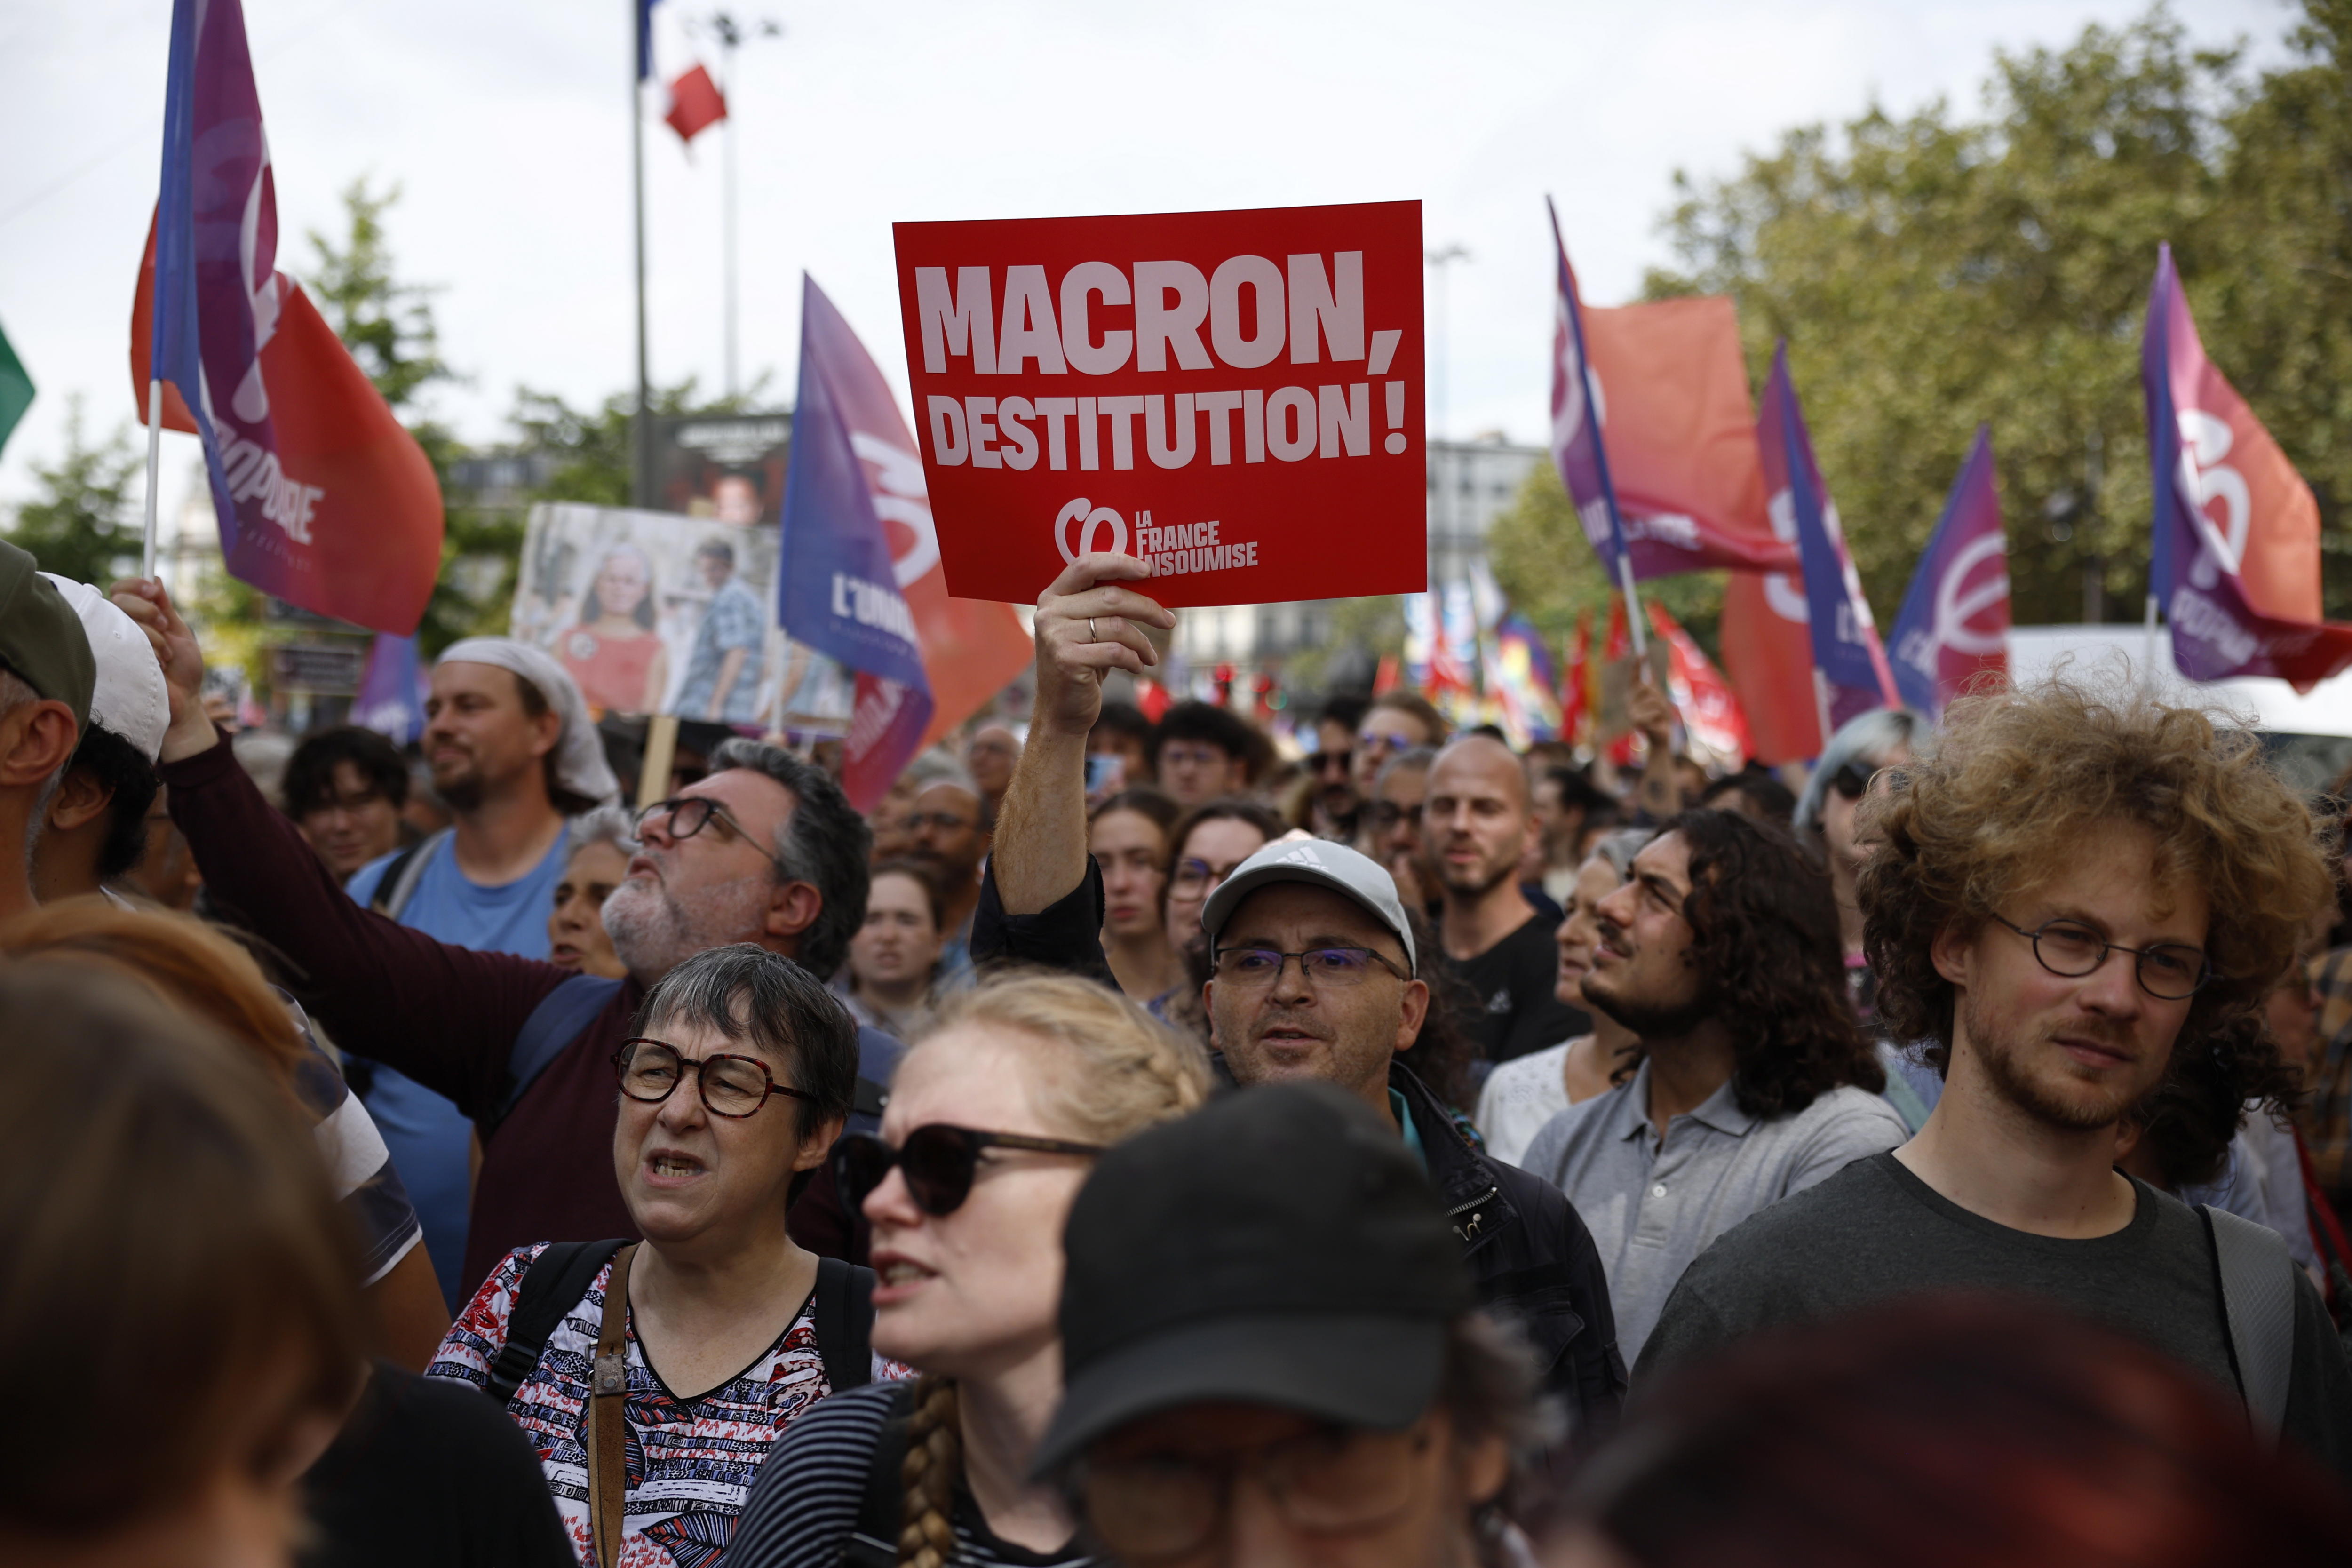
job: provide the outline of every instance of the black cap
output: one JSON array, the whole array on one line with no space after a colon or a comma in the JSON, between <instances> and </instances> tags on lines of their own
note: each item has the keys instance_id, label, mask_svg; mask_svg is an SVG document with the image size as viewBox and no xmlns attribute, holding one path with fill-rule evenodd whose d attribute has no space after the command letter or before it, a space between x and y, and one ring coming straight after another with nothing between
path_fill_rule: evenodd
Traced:
<instances>
[{"instance_id":1,"label":"black cap","mask_svg":"<svg viewBox=\"0 0 2352 1568\"><path fill-rule=\"evenodd\" d=\"M34 557L17 546L0 540L0 663L25 681L39 697L65 702L72 710L79 731L88 730L96 677L95 657L79 615L52 584L41 575Z\"/></svg>"},{"instance_id":2,"label":"black cap","mask_svg":"<svg viewBox=\"0 0 2352 1568\"><path fill-rule=\"evenodd\" d=\"M1075 1202L1066 1234L1066 1269L1060 1310L1066 1394L1032 1467L1041 1478L1060 1468L1097 1438L1158 1410L1210 1400L1274 1406L1352 1426L1401 1429L1429 1408L1442 1376L1447 1321L1476 1304L1470 1280L1438 1198L1396 1132L1361 1101L1327 1083L1290 1083L1240 1089L1192 1116L1139 1135L1104 1155Z\"/></svg>"}]
</instances>

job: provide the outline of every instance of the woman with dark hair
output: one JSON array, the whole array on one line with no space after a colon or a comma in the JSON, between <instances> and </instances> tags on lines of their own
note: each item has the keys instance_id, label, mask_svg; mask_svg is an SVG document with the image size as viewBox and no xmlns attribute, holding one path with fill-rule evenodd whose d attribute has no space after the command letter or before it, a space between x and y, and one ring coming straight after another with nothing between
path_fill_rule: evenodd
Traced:
<instances>
[{"instance_id":1,"label":"woman with dark hair","mask_svg":"<svg viewBox=\"0 0 2352 1568\"><path fill-rule=\"evenodd\" d=\"M1170 835L1179 814L1175 802L1150 786L1136 786L1111 795L1094 810L1089 825L1089 850L1102 872L1107 907L1101 940L1105 955L1124 993L1141 1001L1160 994L1182 978L1181 960L1168 935L1162 902L1169 879Z\"/></svg>"},{"instance_id":2,"label":"woman with dark hair","mask_svg":"<svg viewBox=\"0 0 2352 1568\"><path fill-rule=\"evenodd\" d=\"M803 1175L822 1162L851 1110L857 1070L856 1026L807 969L768 950L740 943L704 950L674 968L646 994L635 1028L613 1058L619 1089L612 1158L638 1243L536 1244L509 1251L464 1310L427 1373L486 1389L538 1446L549 1487L582 1563L647 1568L701 1563L722 1550L770 1443L834 1388L867 1380L873 1367L847 1275L828 1298L819 1260L789 1236L784 1215ZM845 1314L826 1322L828 1299Z\"/></svg>"},{"instance_id":3,"label":"woman with dark hair","mask_svg":"<svg viewBox=\"0 0 2352 1568\"><path fill-rule=\"evenodd\" d=\"M1181 973L1176 983L1146 1003L1153 1016L1182 1028L1205 1043L1210 1030L1201 1002L1201 989L1210 976L1210 953L1200 914L1209 896L1250 854L1288 831L1274 810L1257 802L1229 796L1202 803L1186 811L1168 832L1170 854L1162 903L1164 929L1169 945L1181 962Z\"/></svg>"},{"instance_id":4,"label":"woman with dark hair","mask_svg":"<svg viewBox=\"0 0 2352 1568\"><path fill-rule=\"evenodd\" d=\"M940 884L928 865L905 858L877 863L871 876L864 923L851 941L847 961L833 984L858 1023L883 1030L902 1041L928 1030L936 1016L940 962L946 931L946 901ZM961 977L969 984L971 971L964 969Z\"/></svg>"},{"instance_id":5,"label":"woman with dark hair","mask_svg":"<svg viewBox=\"0 0 2352 1568\"><path fill-rule=\"evenodd\" d=\"M347 880L358 869L402 847L403 812L409 799L409 765L391 742L378 732L353 725L320 731L306 738L289 758L279 786L286 813L339 879Z\"/></svg>"},{"instance_id":6,"label":"woman with dark hair","mask_svg":"<svg viewBox=\"0 0 2352 1568\"><path fill-rule=\"evenodd\" d=\"M1769 1333L1667 1379L1633 1404L1623 1428L1577 1469L1556 1510L1543 1559L1553 1568L2334 1568L2352 1559L2352 1509L2309 1460L2257 1440L2242 1409L2206 1380L2154 1351L2071 1316L2010 1299L1916 1296L1821 1325Z\"/></svg>"},{"instance_id":7,"label":"woman with dark hair","mask_svg":"<svg viewBox=\"0 0 2352 1568\"><path fill-rule=\"evenodd\" d=\"M590 704L606 710L632 714L651 713L659 707L668 682L668 651L656 631L655 569L646 552L632 545L617 545L607 552L583 601L577 625L559 635L558 657Z\"/></svg>"}]
</instances>

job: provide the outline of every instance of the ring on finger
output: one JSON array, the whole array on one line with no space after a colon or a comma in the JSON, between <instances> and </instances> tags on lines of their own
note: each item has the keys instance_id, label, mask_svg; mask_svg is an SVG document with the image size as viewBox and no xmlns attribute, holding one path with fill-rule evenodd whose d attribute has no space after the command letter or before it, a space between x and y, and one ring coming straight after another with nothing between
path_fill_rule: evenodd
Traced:
<instances>
[{"instance_id":1,"label":"ring on finger","mask_svg":"<svg viewBox=\"0 0 2352 1568\"><path fill-rule=\"evenodd\" d=\"M1090 616L1087 618L1088 637L1088 641L1092 642L1100 640L1096 629L1095 618Z\"/></svg>"}]
</instances>

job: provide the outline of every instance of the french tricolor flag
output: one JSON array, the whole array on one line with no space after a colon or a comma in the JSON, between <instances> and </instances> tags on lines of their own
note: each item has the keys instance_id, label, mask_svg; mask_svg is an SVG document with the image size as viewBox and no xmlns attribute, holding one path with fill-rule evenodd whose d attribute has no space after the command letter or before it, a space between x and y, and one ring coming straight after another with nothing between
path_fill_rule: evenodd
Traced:
<instances>
[{"instance_id":1,"label":"french tricolor flag","mask_svg":"<svg viewBox=\"0 0 2352 1568\"><path fill-rule=\"evenodd\" d=\"M667 86L667 101L662 119L688 144L700 132L728 117L725 97L704 64L697 58L682 25L667 19L657 26L656 13L659 0L638 0L637 74L640 84L656 77L657 67ZM675 18L675 8L662 14L665 18Z\"/></svg>"}]
</instances>

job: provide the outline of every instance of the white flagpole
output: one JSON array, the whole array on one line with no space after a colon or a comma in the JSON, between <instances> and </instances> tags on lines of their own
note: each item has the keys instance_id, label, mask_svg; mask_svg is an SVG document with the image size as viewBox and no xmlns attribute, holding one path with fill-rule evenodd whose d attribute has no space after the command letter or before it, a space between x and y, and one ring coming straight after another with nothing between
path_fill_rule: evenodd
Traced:
<instances>
[{"instance_id":1,"label":"white flagpole","mask_svg":"<svg viewBox=\"0 0 2352 1568\"><path fill-rule=\"evenodd\" d=\"M163 384L160 379L151 377L148 389L146 478L142 576L152 580L156 568L158 518L158 482Z\"/></svg>"},{"instance_id":2,"label":"white flagpole","mask_svg":"<svg viewBox=\"0 0 2352 1568\"><path fill-rule=\"evenodd\" d=\"M1630 549L1619 551L1618 557L1621 584L1627 601L1629 624L1633 653L1637 660L1646 664L1646 638L1643 610L1637 593L1630 562Z\"/></svg>"}]
</instances>

